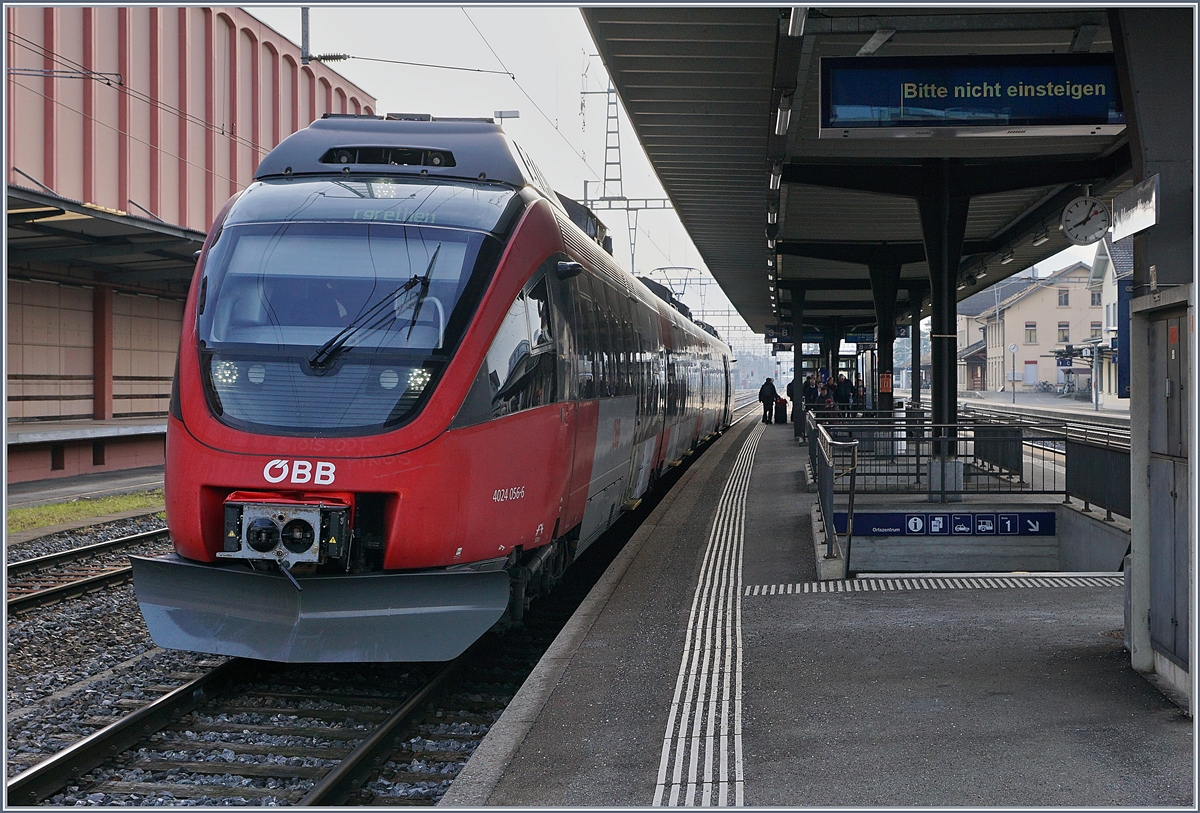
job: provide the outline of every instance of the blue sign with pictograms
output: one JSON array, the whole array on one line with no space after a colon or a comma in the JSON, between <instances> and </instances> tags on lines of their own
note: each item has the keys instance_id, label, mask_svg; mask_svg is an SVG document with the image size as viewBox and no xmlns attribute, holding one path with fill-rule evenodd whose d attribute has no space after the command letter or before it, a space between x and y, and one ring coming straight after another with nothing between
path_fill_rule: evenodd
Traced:
<instances>
[{"instance_id":1,"label":"blue sign with pictograms","mask_svg":"<svg viewBox=\"0 0 1200 813\"><path fill-rule=\"evenodd\" d=\"M1056 532L1055 513L1050 511L991 513L990 512L949 514L932 512L856 512L854 522L854 536L1054 536ZM835 515L835 527L838 533L846 533L846 513L840 512Z\"/></svg>"}]
</instances>

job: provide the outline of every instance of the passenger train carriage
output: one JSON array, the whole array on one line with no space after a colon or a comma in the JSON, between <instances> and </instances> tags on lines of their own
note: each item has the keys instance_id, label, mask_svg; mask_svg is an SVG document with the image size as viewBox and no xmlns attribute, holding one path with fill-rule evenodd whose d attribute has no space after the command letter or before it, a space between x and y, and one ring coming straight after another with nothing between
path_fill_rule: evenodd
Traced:
<instances>
[{"instance_id":1,"label":"passenger train carriage","mask_svg":"<svg viewBox=\"0 0 1200 813\"><path fill-rule=\"evenodd\" d=\"M405 120L330 116L287 138L263 160L251 185L225 204L201 253L187 303L168 422L166 482L167 513L175 554L134 560L136 594L153 639L164 647L283 661L411 661L453 659L507 612L519 619L530 596L544 589L669 467L732 420L727 345L627 274L570 218L540 172L496 124L486 120Z\"/></svg>"}]
</instances>

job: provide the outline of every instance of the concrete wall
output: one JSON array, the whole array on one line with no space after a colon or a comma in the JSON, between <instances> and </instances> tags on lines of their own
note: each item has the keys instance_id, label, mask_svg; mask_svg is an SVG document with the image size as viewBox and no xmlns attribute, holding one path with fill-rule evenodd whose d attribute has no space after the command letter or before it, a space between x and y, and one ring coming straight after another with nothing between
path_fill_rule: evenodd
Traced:
<instances>
[{"instance_id":1,"label":"concrete wall","mask_svg":"<svg viewBox=\"0 0 1200 813\"><path fill-rule=\"evenodd\" d=\"M92 441L68 442L61 444L62 469L53 469L52 464L55 455L51 444L31 444L9 448L7 459L7 483L14 483L65 477L82 474L164 465L165 459L165 437L160 435L124 439L112 438L100 441L103 445L103 463L95 463L95 452Z\"/></svg>"},{"instance_id":2,"label":"concrete wall","mask_svg":"<svg viewBox=\"0 0 1200 813\"><path fill-rule=\"evenodd\" d=\"M1056 523L1056 536L855 536L852 541L849 562L852 572L1005 572L1018 571L1041 572L1119 572L1130 543L1129 525L1103 522L1103 512L1083 513L1080 504L1070 506L1059 504L971 504L962 506L961 511L1001 513L1040 510L1054 510ZM893 506L871 504L869 511L902 512L915 509L912 503ZM928 511L923 504L919 510Z\"/></svg>"},{"instance_id":3,"label":"concrete wall","mask_svg":"<svg viewBox=\"0 0 1200 813\"><path fill-rule=\"evenodd\" d=\"M167 409L176 354L180 338L184 302L144 296L124 295L118 292L113 297L113 367L114 383L113 408L115 417L139 417L164 414Z\"/></svg>"},{"instance_id":4,"label":"concrete wall","mask_svg":"<svg viewBox=\"0 0 1200 813\"><path fill-rule=\"evenodd\" d=\"M1073 506L1059 505L1056 511L1060 566L1063 571L1084 572L1098 572L1119 570L1130 545L1130 527L1127 522L1119 519L1113 522L1103 522L1104 511L1093 507L1091 514L1082 512L1082 506L1076 502Z\"/></svg>"},{"instance_id":5,"label":"concrete wall","mask_svg":"<svg viewBox=\"0 0 1200 813\"><path fill-rule=\"evenodd\" d=\"M8 421L90 419L93 415L93 297L91 288L71 287L49 282L9 280L8 285ZM113 417L141 417L149 415L165 415L182 322L183 302L171 299L116 293L113 298Z\"/></svg>"},{"instance_id":6,"label":"concrete wall","mask_svg":"<svg viewBox=\"0 0 1200 813\"><path fill-rule=\"evenodd\" d=\"M79 287L70 288L54 283L10 280L7 285L8 297L8 420L21 420L81 417L90 418L92 414L93 335L92 330L92 291Z\"/></svg>"}]
</instances>

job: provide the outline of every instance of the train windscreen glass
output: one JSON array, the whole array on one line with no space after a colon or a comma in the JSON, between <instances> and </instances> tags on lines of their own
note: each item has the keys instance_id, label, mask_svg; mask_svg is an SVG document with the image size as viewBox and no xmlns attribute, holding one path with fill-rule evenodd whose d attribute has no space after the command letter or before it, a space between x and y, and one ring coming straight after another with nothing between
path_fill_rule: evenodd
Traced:
<instances>
[{"instance_id":1,"label":"train windscreen glass","mask_svg":"<svg viewBox=\"0 0 1200 813\"><path fill-rule=\"evenodd\" d=\"M200 352L207 397L212 411L227 425L266 433L330 436L388 431L413 415L447 363L499 253L487 231L497 226L512 197L474 199L483 212L469 213L460 187L448 190L428 185L386 184L404 190L394 198L343 199L344 184L296 183L267 207L258 183L236 204L207 260L199 326ZM370 219L363 218L364 209L382 204ZM339 197L330 200L329 185Z\"/></svg>"}]
</instances>

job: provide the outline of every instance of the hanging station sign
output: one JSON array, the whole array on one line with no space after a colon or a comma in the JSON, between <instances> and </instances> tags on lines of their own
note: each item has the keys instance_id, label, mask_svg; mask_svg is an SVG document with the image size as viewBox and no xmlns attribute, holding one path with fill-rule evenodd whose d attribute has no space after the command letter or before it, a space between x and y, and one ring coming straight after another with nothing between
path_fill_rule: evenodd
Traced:
<instances>
[{"instance_id":1,"label":"hanging station sign","mask_svg":"<svg viewBox=\"0 0 1200 813\"><path fill-rule=\"evenodd\" d=\"M786 342L791 342L793 339L793 325L785 323L765 326L765 337L767 343L772 343L777 341Z\"/></svg>"},{"instance_id":2,"label":"hanging station sign","mask_svg":"<svg viewBox=\"0 0 1200 813\"><path fill-rule=\"evenodd\" d=\"M819 138L875 137L1038 136L1114 135L1125 128L1125 117L1117 85L1115 62L1112 53L1023 55L892 57L825 57L821 59L821 114Z\"/></svg>"}]
</instances>

